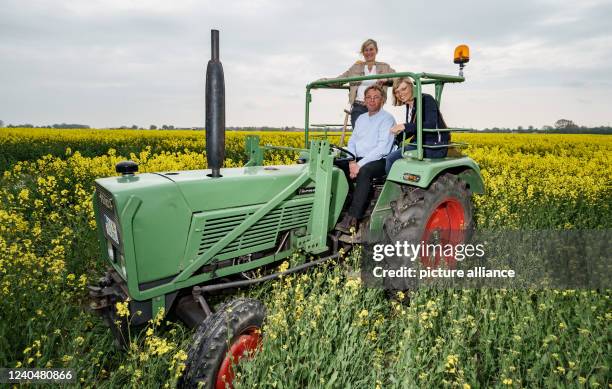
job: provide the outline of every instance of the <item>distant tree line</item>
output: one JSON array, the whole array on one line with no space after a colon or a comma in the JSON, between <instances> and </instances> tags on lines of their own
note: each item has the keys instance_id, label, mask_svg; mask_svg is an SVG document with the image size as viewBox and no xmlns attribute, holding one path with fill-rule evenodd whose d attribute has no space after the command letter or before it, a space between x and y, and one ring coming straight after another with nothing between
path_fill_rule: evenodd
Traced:
<instances>
[{"instance_id":1,"label":"distant tree line","mask_svg":"<svg viewBox=\"0 0 612 389\"><path fill-rule=\"evenodd\" d=\"M500 128L496 127L492 128L486 128L481 130L471 129L467 129L471 132L504 133L549 133L572 134L612 134L612 127L608 126L591 127L581 126L578 125L571 120L565 119L560 119L555 122L554 126L546 125L541 128L535 128L529 125L526 129L519 125L517 128Z\"/></svg>"},{"instance_id":2,"label":"distant tree line","mask_svg":"<svg viewBox=\"0 0 612 389\"><path fill-rule=\"evenodd\" d=\"M468 128L462 128L469 132L502 133L537 133L584 134L612 134L612 127L608 126L590 127L580 126L568 119L560 119L555 122L554 126L546 125L541 128L536 128L531 125L525 128L521 126L514 128L501 128L497 127L480 129ZM263 126L231 126L226 129L232 131L287 131L302 132L303 128L292 126L279 127ZM90 125L62 123L44 126L35 126L31 124L8 124L6 128L42 128L65 129L89 129ZM204 127L177 127L165 124L159 126L151 124L148 129L151 130L204 130ZM144 130L144 128L135 124L130 126L113 127L108 129L121 129ZM326 130L332 132L342 131L341 126L333 127ZM0 127L4 127L4 122L0 119ZM317 128L311 128L311 130L320 130ZM323 128L319 128L322 132Z\"/></svg>"},{"instance_id":3,"label":"distant tree line","mask_svg":"<svg viewBox=\"0 0 612 389\"><path fill-rule=\"evenodd\" d=\"M599 127L586 127L582 126L575 129L557 129L550 126L545 126L541 128L528 129L522 128L500 128L496 127L492 128L486 128L482 130L471 129L464 129L468 132L485 133L548 133L555 134L553 133L564 134L601 134L608 135L612 134L612 127L603 126Z\"/></svg>"},{"instance_id":4,"label":"distant tree line","mask_svg":"<svg viewBox=\"0 0 612 389\"><path fill-rule=\"evenodd\" d=\"M42 128L65 129L89 129L90 127L89 125L64 123L58 124L37 126L27 123L23 124L9 124L5 127L10 128ZM0 119L0 127L4 127L4 122Z\"/></svg>"}]
</instances>

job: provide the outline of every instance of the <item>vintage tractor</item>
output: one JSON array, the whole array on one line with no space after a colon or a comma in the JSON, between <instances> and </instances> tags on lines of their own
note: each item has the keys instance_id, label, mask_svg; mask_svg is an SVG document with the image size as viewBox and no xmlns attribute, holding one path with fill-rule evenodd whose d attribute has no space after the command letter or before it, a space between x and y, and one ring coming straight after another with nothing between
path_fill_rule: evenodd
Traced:
<instances>
[{"instance_id":1,"label":"vintage tractor","mask_svg":"<svg viewBox=\"0 0 612 389\"><path fill-rule=\"evenodd\" d=\"M259 347L265 314L265 306L255 299L241 298L222 305L214 312L209 302L211 296L220 291L243 287L276 278L283 274L297 272L338 257L341 247L335 225L343 213L349 187L342 171L333 165L335 159L352 158L345 150L324 140L309 140L309 109L314 89L347 88L347 84L361 80L409 76L414 79L417 99L423 85L434 84L436 98L439 104L444 83L464 82L464 77L410 72L312 82L306 88L305 140L303 149L260 145L258 136L246 137L247 164L240 168L223 168L225 119L223 70L219 58L218 31L212 30L212 58L208 64L206 79L206 148L209 169L138 174L138 165L130 160L116 165L119 176L97 179L93 198L101 253L110 268L97 286L90 286L93 309L102 314L119 345L125 346L128 326L140 326L158 314L179 319L190 327L197 327L181 382L184 387L222 388L233 379L232 364ZM367 241L428 239L437 230L462 232L472 225L471 193L483 193L483 183L476 162L462 155L434 160L423 157L422 132L447 130L423 129L420 109L417 120L416 150L405 152L403 159L397 161L386 179L374 182L370 207L362 225ZM298 250L317 258L296 264L285 271L254 277L253 270L272 267ZM264 166L264 152L275 148L292 150L300 154L295 165ZM129 314L127 318L118 314L116 304L128 302ZM461 145L453 143L442 147L454 148ZM468 60L465 56L458 61L463 65Z\"/></svg>"}]
</instances>

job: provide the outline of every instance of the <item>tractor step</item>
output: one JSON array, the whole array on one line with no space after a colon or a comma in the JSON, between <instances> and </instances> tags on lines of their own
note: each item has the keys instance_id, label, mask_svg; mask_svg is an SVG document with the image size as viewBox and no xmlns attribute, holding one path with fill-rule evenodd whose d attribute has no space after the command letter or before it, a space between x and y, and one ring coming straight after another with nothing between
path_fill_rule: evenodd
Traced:
<instances>
[{"instance_id":1,"label":"tractor step","mask_svg":"<svg viewBox=\"0 0 612 389\"><path fill-rule=\"evenodd\" d=\"M361 228L360 230L353 234L343 234L339 237L339 241L349 244L358 244L362 243Z\"/></svg>"}]
</instances>

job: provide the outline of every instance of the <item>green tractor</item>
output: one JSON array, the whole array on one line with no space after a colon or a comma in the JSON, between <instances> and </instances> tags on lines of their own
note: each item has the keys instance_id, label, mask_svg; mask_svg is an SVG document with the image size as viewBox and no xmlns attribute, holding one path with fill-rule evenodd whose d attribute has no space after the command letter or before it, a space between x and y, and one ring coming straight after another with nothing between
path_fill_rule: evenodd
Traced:
<instances>
[{"instance_id":1,"label":"green tractor","mask_svg":"<svg viewBox=\"0 0 612 389\"><path fill-rule=\"evenodd\" d=\"M120 176L96 179L93 199L102 258L111 266L96 286L90 286L91 307L102 315L120 346L125 346L128 326L141 326L159 314L179 319L192 329L197 327L181 381L182 387L222 388L233 379L232 364L259 347L265 314L265 305L254 299L240 298L220 306L214 313L209 301L216 293L251 285L303 270L340 256L343 248L335 225L343 213L349 187L343 172L334 165L334 160L351 157L342 147L331 144L325 139L309 140L309 110L313 89L342 88L355 81L411 76L415 82L415 95L420 99L422 85L433 84L439 104L444 84L464 82L463 76L408 72L312 82L306 86L305 136L303 149L260 145L258 136L246 137L247 164L240 168L222 168L224 157L224 84L222 64L219 60L218 31L212 30L212 59L208 63L206 79L206 149L209 169L137 174L138 165L130 160L117 164L116 169ZM435 130L422 128L421 112L418 108L416 150L404 152L404 158L396 162L386 179L374 181L369 209L361 226L368 242L388 240L427 240L434 231L464 231L472 225L471 194L485 191L477 164L468 157L458 155L434 160L423 157L423 148L422 133ZM295 165L264 166L264 152L276 149L287 149L300 153ZM256 277L254 270L265 268L269 269L299 250L316 259L299 263L284 271ZM128 302L128 318L118 314L117 304ZM444 147L456 148L462 144L452 143Z\"/></svg>"}]
</instances>

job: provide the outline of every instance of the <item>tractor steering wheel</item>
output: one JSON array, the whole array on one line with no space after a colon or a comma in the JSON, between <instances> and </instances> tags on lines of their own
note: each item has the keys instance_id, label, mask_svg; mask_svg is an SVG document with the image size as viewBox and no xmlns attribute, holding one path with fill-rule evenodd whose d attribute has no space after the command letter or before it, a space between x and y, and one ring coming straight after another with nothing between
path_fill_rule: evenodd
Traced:
<instances>
[{"instance_id":1,"label":"tractor steering wheel","mask_svg":"<svg viewBox=\"0 0 612 389\"><path fill-rule=\"evenodd\" d=\"M349 162L352 161L356 161L356 156L345 148L338 146L334 144L330 144L330 148L340 151L340 152L345 154L345 156L343 157L336 157L335 160L337 162L341 161L345 161Z\"/></svg>"}]
</instances>

